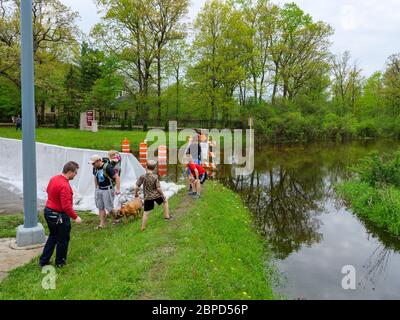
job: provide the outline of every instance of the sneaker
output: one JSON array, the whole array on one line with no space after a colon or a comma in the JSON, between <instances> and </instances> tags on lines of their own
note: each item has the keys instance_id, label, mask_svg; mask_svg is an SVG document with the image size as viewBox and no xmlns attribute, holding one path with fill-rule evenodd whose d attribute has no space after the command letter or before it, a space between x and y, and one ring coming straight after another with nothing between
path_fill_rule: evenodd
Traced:
<instances>
[{"instance_id":1,"label":"sneaker","mask_svg":"<svg viewBox=\"0 0 400 320\"><path fill-rule=\"evenodd\" d=\"M62 268L67 264L65 263L60 263L62 264L57 264L56 267L60 269Z\"/></svg>"},{"instance_id":2,"label":"sneaker","mask_svg":"<svg viewBox=\"0 0 400 320\"><path fill-rule=\"evenodd\" d=\"M196 193L191 197L194 199L199 199L200 197L200 195Z\"/></svg>"},{"instance_id":3,"label":"sneaker","mask_svg":"<svg viewBox=\"0 0 400 320\"><path fill-rule=\"evenodd\" d=\"M192 192L188 192L188 195L191 196L195 195L197 193L190 191Z\"/></svg>"},{"instance_id":4,"label":"sneaker","mask_svg":"<svg viewBox=\"0 0 400 320\"><path fill-rule=\"evenodd\" d=\"M171 216L170 214L170 218L163 218L166 220L172 220L173 218L172 214Z\"/></svg>"}]
</instances>

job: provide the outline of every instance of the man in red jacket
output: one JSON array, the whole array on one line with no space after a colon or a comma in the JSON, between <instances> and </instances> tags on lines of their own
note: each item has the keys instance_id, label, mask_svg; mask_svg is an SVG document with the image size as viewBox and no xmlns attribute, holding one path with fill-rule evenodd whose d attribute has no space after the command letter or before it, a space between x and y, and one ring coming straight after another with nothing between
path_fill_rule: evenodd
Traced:
<instances>
[{"instance_id":1,"label":"man in red jacket","mask_svg":"<svg viewBox=\"0 0 400 320\"><path fill-rule=\"evenodd\" d=\"M61 267L66 264L68 248L70 238L71 224L70 219L72 218L77 224L81 224L81 219L76 213L73 208L73 192L71 187L69 181L74 179L77 174L79 166L76 162L68 162L63 169L63 173L52 178L49 183L47 188L48 198L44 212L44 216L48 225L50 233L42 254L39 264L42 267L49 264L55 248L56 248L56 266Z\"/></svg>"}]
</instances>

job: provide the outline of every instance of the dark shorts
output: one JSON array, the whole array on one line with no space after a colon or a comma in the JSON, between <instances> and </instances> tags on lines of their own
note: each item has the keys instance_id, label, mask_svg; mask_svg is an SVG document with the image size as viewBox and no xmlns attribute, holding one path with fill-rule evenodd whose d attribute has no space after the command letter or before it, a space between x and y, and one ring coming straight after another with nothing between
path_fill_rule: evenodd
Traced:
<instances>
[{"instance_id":1,"label":"dark shorts","mask_svg":"<svg viewBox=\"0 0 400 320\"><path fill-rule=\"evenodd\" d=\"M159 198L152 200L145 200L144 203L144 211L146 212L150 211L154 209L154 202L155 202L159 205L163 204L164 202L163 198L159 197L161 198Z\"/></svg>"},{"instance_id":2,"label":"dark shorts","mask_svg":"<svg viewBox=\"0 0 400 320\"><path fill-rule=\"evenodd\" d=\"M201 175L200 174L199 179L201 184L204 184L207 178L207 173L205 173Z\"/></svg>"}]
</instances>

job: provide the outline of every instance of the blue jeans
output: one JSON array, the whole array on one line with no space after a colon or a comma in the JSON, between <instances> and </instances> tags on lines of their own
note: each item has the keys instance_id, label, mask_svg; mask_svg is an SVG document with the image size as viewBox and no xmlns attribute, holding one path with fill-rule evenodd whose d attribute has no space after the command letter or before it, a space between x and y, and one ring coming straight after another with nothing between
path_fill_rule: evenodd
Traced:
<instances>
[{"instance_id":1,"label":"blue jeans","mask_svg":"<svg viewBox=\"0 0 400 320\"><path fill-rule=\"evenodd\" d=\"M55 262L57 266L65 264L67 259L67 255L70 238L71 224L70 217L64 213L60 213L60 217L63 219L61 224L59 220L59 215L54 213L51 209L45 207L44 216L46 221L50 232L48 239L44 248L42 256L40 258L41 265L48 264L52 256L55 248L56 250L56 260Z\"/></svg>"}]
</instances>

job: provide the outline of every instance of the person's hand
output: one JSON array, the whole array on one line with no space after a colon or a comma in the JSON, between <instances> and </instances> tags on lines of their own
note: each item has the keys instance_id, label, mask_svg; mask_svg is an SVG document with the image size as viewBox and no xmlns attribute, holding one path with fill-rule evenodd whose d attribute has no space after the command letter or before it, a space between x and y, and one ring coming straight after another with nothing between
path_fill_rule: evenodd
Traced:
<instances>
[{"instance_id":1,"label":"person's hand","mask_svg":"<svg viewBox=\"0 0 400 320\"><path fill-rule=\"evenodd\" d=\"M120 195L121 194L120 190L116 189L115 194L116 195Z\"/></svg>"},{"instance_id":2,"label":"person's hand","mask_svg":"<svg viewBox=\"0 0 400 320\"><path fill-rule=\"evenodd\" d=\"M82 223L82 219L78 216L75 220L75 221L77 224L81 224Z\"/></svg>"}]
</instances>

